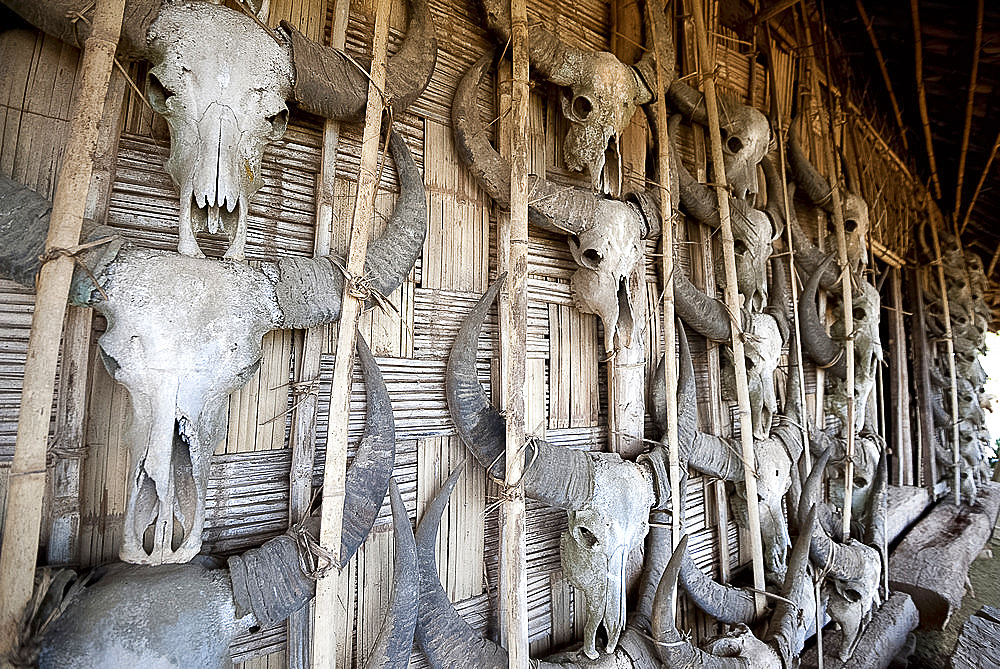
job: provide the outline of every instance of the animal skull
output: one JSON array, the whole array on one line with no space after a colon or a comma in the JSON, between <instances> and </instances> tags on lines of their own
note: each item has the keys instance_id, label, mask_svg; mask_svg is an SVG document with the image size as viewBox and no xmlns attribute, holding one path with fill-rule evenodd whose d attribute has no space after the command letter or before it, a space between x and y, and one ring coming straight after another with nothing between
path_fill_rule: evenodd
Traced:
<instances>
[{"instance_id":1,"label":"animal skull","mask_svg":"<svg viewBox=\"0 0 1000 669\"><path fill-rule=\"evenodd\" d=\"M744 338L744 353L750 397L751 425L755 440L765 439L769 436L773 419L777 411L777 404L774 375L780 362L782 343L781 332L775 319L771 314L744 312L745 333ZM727 361L724 370L725 390L728 396L735 397L735 370L731 361Z\"/></svg>"},{"instance_id":2,"label":"animal skull","mask_svg":"<svg viewBox=\"0 0 1000 669\"><path fill-rule=\"evenodd\" d=\"M283 136L289 120L286 102L292 91L294 69L289 48L278 43L249 17L220 5L209 3L165 4L148 35L152 65L145 88L152 108L165 117L171 133L171 151L165 167L180 190L179 251L186 255L203 257L194 234L205 230L216 235L226 231L232 243L225 257L241 258L244 252L249 198L262 186L261 163L266 144Z\"/></svg>"},{"instance_id":3,"label":"animal skull","mask_svg":"<svg viewBox=\"0 0 1000 669\"><path fill-rule=\"evenodd\" d=\"M860 555L864 566L861 578L849 579L841 579L831 575L827 582L824 593L828 596L827 611L831 618L839 624L843 633L843 641L839 654L840 660L845 661L851 657L860 638L860 633L866 623L871 619L873 612L880 604L879 588L882 565L881 557L876 549L852 539L845 545Z\"/></svg>"},{"instance_id":4,"label":"animal skull","mask_svg":"<svg viewBox=\"0 0 1000 669\"><path fill-rule=\"evenodd\" d=\"M644 541L648 528L648 513L654 501L651 474L646 469L612 454L602 454L594 457L594 495L584 507L568 511L569 529L562 534L560 545L562 565L569 581L583 592L587 603L587 618L584 631L584 653L592 659L597 658L596 636L599 625L603 624L607 634L606 652L613 652L626 621L625 575L628 556Z\"/></svg>"},{"instance_id":5,"label":"animal skull","mask_svg":"<svg viewBox=\"0 0 1000 669\"><path fill-rule=\"evenodd\" d=\"M879 327L881 300L877 288L863 280L853 294L854 358L854 382L849 390L843 379L835 377L827 394L825 404L828 411L839 418L844 429L848 429L847 406L846 400L847 392L854 391L854 420L853 429L857 434L864 426L869 398L875 386L877 366L883 359ZM846 339L843 318L837 318L831 326L831 337L836 340Z\"/></svg>"}]
</instances>

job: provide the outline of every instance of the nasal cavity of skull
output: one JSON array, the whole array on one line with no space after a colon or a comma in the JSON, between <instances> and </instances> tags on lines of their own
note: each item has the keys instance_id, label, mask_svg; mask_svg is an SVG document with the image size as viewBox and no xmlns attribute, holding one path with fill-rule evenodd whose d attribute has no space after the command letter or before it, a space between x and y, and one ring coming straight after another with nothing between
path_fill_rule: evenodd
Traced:
<instances>
[{"instance_id":1,"label":"nasal cavity of skull","mask_svg":"<svg viewBox=\"0 0 1000 669\"><path fill-rule=\"evenodd\" d=\"M147 98L152 109L158 113L162 114L166 114L167 110L166 103L176 93L165 86L161 82L156 75L151 72L147 75L146 90Z\"/></svg>"},{"instance_id":2,"label":"nasal cavity of skull","mask_svg":"<svg viewBox=\"0 0 1000 669\"><path fill-rule=\"evenodd\" d=\"M177 551L186 537L185 524L190 525L192 518L184 516L185 511L192 511L184 502L198 498L194 485L193 468L190 456L190 448L182 426L175 420L170 467L172 500L160 500L159 495L168 491L158 489L153 479L146 478L143 488L153 488L146 491L155 499L159 508L154 511L152 520L143 532L143 549L149 556L154 554L158 526L166 522L170 524L169 532L170 542L170 551ZM160 512L165 507L170 509L171 517L167 522L160 518Z\"/></svg>"}]
</instances>

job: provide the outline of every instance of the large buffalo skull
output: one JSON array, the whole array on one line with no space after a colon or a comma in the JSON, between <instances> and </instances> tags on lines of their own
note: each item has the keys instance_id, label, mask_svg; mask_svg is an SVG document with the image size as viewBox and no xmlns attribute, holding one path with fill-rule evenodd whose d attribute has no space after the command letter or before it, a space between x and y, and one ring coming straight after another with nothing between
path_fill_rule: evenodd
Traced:
<instances>
[{"instance_id":1,"label":"large buffalo skull","mask_svg":"<svg viewBox=\"0 0 1000 669\"><path fill-rule=\"evenodd\" d=\"M310 41L285 22L279 31L266 31L254 18L218 3L193 1L128 0L121 54L149 60L153 66L147 78L146 91L150 105L166 119L171 133L171 151L165 166L180 192L179 253L202 258L196 232L226 233L231 241L226 258L242 259L246 242L249 199L262 187L261 166L265 146L284 135L288 120L288 102L297 102L304 110L338 120L360 120L367 103L368 78L355 62L342 52ZM411 0L408 38L388 63L386 102L398 113L421 93L431 78L436 57L434 27L426 0ZM87 3L68 0L40 3L23 0L3 0L5 4L42 29L73 44L85 37L90 25L85 21L70 23L70 17L87 12Z\"/></svg>"},{"instance_id":2,"label":"large buffalo skull","mask_svg":"<svg viewBox=\"0 0 1000 669\"><path fill-rule=\"evenodd\" d=\"M606 651L613 651L625 626L625 567L628 555L640 545L648 529L648 512L657 502L657 476L649 464L624 461L616 454L580 451L556 446L534 438L526 447L524 483L525 495L569 512L569 530L562 538L562 559L569 578L582 589L587 601L588 620L585 624L584 651L589 658L597 657L597 631L602 624L606 633ZM478 379L476 368L477 343L484 320L500 286L499 280L491 286L464 321L449 357L446 379L446 394L451 415L459 435L481 465L492 466L491 475L502 479L504 475L505 420L491 405Z\"/></svg>"},{"instance_id":3,"label":"large buffalo skull","mask_svg":"<svg viewBox=\"0 0 1000 669\"><path fill-rule=\"evenodd\" d=\"M568 167L576 171L589 170L594 191L619 198L623 179L620 140L637 107L655 99L655 71L656 57L651 49L634 66L627 65L609 52L585 50L570 46L540 24L534 22L529 24L528 47L531 65L537 74L561 88L561 104L563 112L570 125L563 147L563 154ZM509 43L511 35L509 5L497 0L483 0L488 25L498 36L503 44ZM662 71L672 77L674 69L674 49L661 11L653 14L661 26L660 33L667 42L660 48Z\"/></svg>"},{"instance_id":4,"label":"large buffalo skull","mask_svg":"<svg viewBox=\"0 0 1000 669\"><path fill-rule=\"evenodd\" d=\"M255 268L239 262L204 259L119 245L99 248L100 265L92 269L98 285L78 272L71 298L79 305L93 307L107 317L109 327L98 343L108 372L128 389L132 404L127 439L133 457L121 558L127 561L150 564L187 561L200 550L209 459L225 435L228 396L250 378L260 362L262 336L275 328L304 328L338 320L344 286L342 271L328 258L287 258ZM393 133L391 142L402 190L386 232L370 249L366 269L372 287L386 295L395 289L408 273L421 249L426 228L426 211L421 177L403 140ZM23 199L31 206L14 208L6 220L0 219L3 241L0 274L30 279L34 272L8 271L8 257L15 264L32 257L37 270L51 206L25 187L0 179L0 211Z\"/></svg>"},{"instance_id":5,"label":"large buffalo skull","mask_svg":"<svg viewBox=\"0 0 1000 669\"><path fill-rule=\"evenodd\" d=\"M642 240L658 234L659 215L651 199L643 194L636 194L624 201L601 198L586 190L560 186L532 174L529 180L529 216L532 224L569 235L569 248L579 267L572 279L575 300L581 311L598 314L604 326L606 351L614 351L616 334L624 346L630 345L635 324L633 314L638 300L645 299L644 258ZM510 167L490 144L483 124L478 115L477 88L492 58L486 53L463 77L456 90L452 111L453 128L458 152L479 183L499 205L508 206L510 194Z\"/></svg>"},{"instance_id":6,"label":"large buffalo skull","mask_svg":"<svg viewBox=\"0 0 1000 669\"><path fill-rule=\"evenodd\" d=\"M232 665L228 648L234 637L253 628L272 627L311 601L316 583L302 572L295 539L283 534L254 549L228 559L228 568L208 558L188 564L152 567L117 564L77 577L66 570L54 579L42 610L43 615L57 606L64 607L58 617L47 625L40 641L37 666L41 669L72 667L136 667L221 669ZM405 665L411 651L419 581L414 538L400 493L394 484L390 487L395 547L392 591L381 633L365 669L388 669ZM367 497L360 506L349 500L345 518L367 505L379 509L385 491L366 491Z\"/></svg>"}]
</instances>

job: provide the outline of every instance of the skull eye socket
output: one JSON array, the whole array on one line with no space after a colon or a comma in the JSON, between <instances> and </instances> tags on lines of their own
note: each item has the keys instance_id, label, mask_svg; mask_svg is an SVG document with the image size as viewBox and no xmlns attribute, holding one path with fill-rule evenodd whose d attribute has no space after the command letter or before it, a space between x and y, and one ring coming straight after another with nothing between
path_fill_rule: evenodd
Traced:
<instances>
[{"instance_id":1,"label":"skull eye socket","mask_svg":"<svg viewBox=\"0 0 1000 669\"><path fill-rule=\"evenodd\" d=\"M175 95L173 91L163 85L156 75L151 72L147 75L146 88L147 99L155 112L162 114L166 114L167 110L167 101Z\"/></svg>"},{"instance_id":2,"label":"skull eye socket","mask_svg":"<svg viewBox=\"0 0 1000 669\"><path fill-rule=\"evenodd\" d=\"M747 245L743 240L737 239L734 242L734 253L738 255L743 255L747 250Z\"/></svg>"},{"instance_id":3,"label":"skull eye socket","mask_svg":"<svg viewBox=\"0 0 1000 669\"><path fill-rule=\"evenodd\" d=\"M853 319L857 321L861 321L865 320L867 315L865 310L859 307L853 309Z\"/></svg>"},{"instance_id":4,"label":"skull eye socket","mask_svg":"<svg viewBox=\"0 0 1000 669\"><path fill-rule=\"evenodd\" d=\"M599 265L603 259L600 253L595 249L590 248L585 250L582 255L584 259L594 266Z\"/></svg>"},{"instance_id":5,"label":"skull eye socket","mask_svg":"<svg viewBox=\"0 0 1000 669\"><path fill-rule=\"evenodd\" d=\"M844 223L844 227L846 232L851 233L855 232L858 228L858 224L856 220L852 219L847 219Z\"/></svg>"},{"instance_id":6,"label":"skull eye socket","mask_svg":"<svg viewBox=\"0 0 1000 669\"><path fill-rule=\"evenodd\" d=\"M594 107L592 100L587 95L573 95L568 92L564 94L563 103L563 109L565 114L571 122L581 123L585 123L590 115L593 111Z\"/></svg>"},{"instance_id":7,"label":"skull eye socket","mask_svg":"<svg viewBox=\"0 0 1000 669\"><path fill-rule=\"evenodd\" d=\"M578 528L579 541L587 548L591 549L597 546L599 542L596 536L587 528L582 526Z\"/></svg>"},{"instance_id":8,"label":"skull eye socket","mask_svg":"<svg viewBox=\"0 0 1000 669\"><path fill-rule=\"evenodd\" d=\"M731 153L735 154L739 153L743 150L744 146L743 142L739 137L735 135L731 135L725 140L725 144Z\"/></svg>"},{"instance_id":9,"label":"skull eye socket","mask_svg":"<svg viewBox=\"0 0 1000 669\"><path fill-rule=\"evenodd\" d=\"M266 122L270 124L272 129L270 135L271 139L275 140L283 136L287 128L288 120L288 110L285 108L276 114L265 118Z\"/></svg>"},{"instance_id":10,"label":"skull eye socket","mask_svg":"<svg viewBox=\"0 0 1000 669\"><path fill-rule=\"evenodd\" d=\"M856 603L862 600L862 595L857 589L851 588L846 588L842 593L845 599L852 603Z\"/></svg>"}]
</instances>

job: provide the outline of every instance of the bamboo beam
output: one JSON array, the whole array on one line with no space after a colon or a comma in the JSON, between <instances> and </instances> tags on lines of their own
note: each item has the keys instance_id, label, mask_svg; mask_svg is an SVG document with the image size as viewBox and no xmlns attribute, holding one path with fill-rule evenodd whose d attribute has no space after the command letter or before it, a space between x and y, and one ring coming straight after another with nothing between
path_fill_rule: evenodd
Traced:
<instances>
[{"instance_id":1,"label":"bamboo beam","mask_svg":"<svg viewBox=\"0 0 1000 669\"><path fill-rule=\"evenodd\" d=\"M658 153L659 199L662 225L661 230L663 292L662 297L664 341L667 439L669 466L669 477L673 508L672 519L672 545L677 545L681 538L681 525L684 496L681 491L681 483L676 394L677 380L673 283L674 261L673 254L674 242L674 204L671 197L671 185L674 180L669 157L669 142L665 96L661 94L656 97L655 106ZM646 2L648 25L655 53L662 53L658 45L667 38L668 27L664 19L663 10L659 2ZM656 60L656 91L664 91L668 88L662 83L669 80L662 63Z\"/></svg>"},{"instance_id":2,"label":"bamboo beam","mask_svg":"<svg viewBox=\"0 0 1000 669\"><path fill-rule=\"evenodd\" d=\"M961 208L962 193L967 154L971 129L975 92L978 79L978 69L982 38L984 15L984 0L977 0L977 15L973 51L973 60L970 71L970 80L967 99L966 112L959 160L953 217L956 222Z\"/></svg>"},{"instance_id":3,"label":"bamboo beam","mask_svg":"<svg viewBox=\"0 0 1000 669\"><path fill-rule=\"evenodd\" d=\"M963 233L968 224L970 216L978 200L979 195L992 166L994 160L1000 150L1000 131L998 133L972 197L966 210L961 227L959 229L959 236Z\"/></svg>"},{"instance_id":4,"label":"bamboo beam","mask_svg":"<svg viewBox=\"0 0 1000 669\"><path fill-rule=\"evenodd\" d=\"M906 135L906 128L902 118L900 107L894 91L883 54L873 28L871 19L863 7L862 0L855 0L858 13L867 33L875 53L879 68L889 96L895 119L899 128L904 151L909 152L908 141Z\"/></svg>"},{"instance_id":5,"label":"bamboo beam","mask_svg":"<svg viewBox=\"0 0 1000 669\"><path fill-rule=\"evenodd\" d=\"M501 367L500 379L506 419L505 477L500 559L501 621L510 669L526 669L529 665L528 633L525 501L522 480L526 444L525 425L527 302L528 212L528 130L529 76L526 0L511 0L511 40L512 44L511 115L509 139L510 169L510 212L498 219L498 269L508 273L506 289L501 291L499 303Z\"/></svg>"},{"instance_id":6,"label":"bamboo beam","mask_svg":"<svg viewBox=\"0 0 1000 669\"><path fill-rule=\"evenodd\" d=\"M739 314L741 307L737 286L734 241L724 167L714 75L708 44L708 37L702 10L695 2L692 9L698 46L699 70L702 74L713 167L713 176L720 212L720 238L723 250L726 285L724 291L726 304L732 314ZM750 401L743 341L734 323L732 340L741 442L741 455L744 463L747 500L758 500L756 463L751 425ZM759 613L763 612L765 602L762 593L765 589L762 539L758 506L751 501L747 506L755 601Z\"/></svg>"},{"instance_id":7,"label":"bamboo beam","mask_svg":"<svg viewBox=\"0 0 1000 669\"><path fill-rule=\"evenodd\" d=\"M933 146L932 135L926 101L926 97L922 69L922 39L918 4L919 0L910 0L912 22L913 26L915 57L915 75L917 88L919 108L933 186L937 200L941 199L942 193Z\"/></svg>"},{"instance_id":8,"label":"bamboo beam","mask_svg":"<svg viewBox=\"0 0 1000 669\"><path fill-rule=\"evenodd\" d=\"M953 451L953 492L955 505L959 505L961 501L960 443L959 439L960 435L958 414L956 361L954 355L954 344L951 320L950 305L939 237L938 226L944 224L939 210L934 202L928 200L927 204L933 243L935 252L938 280L944 314L946 357L948 361L950 387Z\"/></svg>"},{"instance_id":9,"label":"bamboo beam","mask_svg":"<svg viewBox=\"0 0 1000 669\"><path fill-rule=\"evenodd\" d=\"M357 323L364 302L352 293L351 281L345 281L342 314L339 323L331 391L322 501L322 513L319 542L339 558L345 491L349 402ZM372 59L355 206L353 214L346 271L350 277L362 277L374 214L374 199L378 188L379 176L377 170L380 128L383 112L381 93L385 88L387 47L391 0L378 0L376 7ZM338 597L339 571L332 570L317 581L313 627L312 668L317 669L330 669L335 666L338 645L337 622L346 616L344 599Z\"/></svg>"},{"instance_id":10,"label":"bamboo beam","mask_svg":"<svg viewBox=\"0 0 1000 669\"><path fill-rule=\"evenodd\" d=\"M10 650L21 610L31 597L45 490L46 451L59 347L68 293L75 263L71 256L54 254L54 259L43 263L37 281L37 290L24 374L24 383L14 455L9 475L3 542L0 548L0 657ZM68 249L78 244L93 169L99 122L103 114L108 87L124 13L124 0L97 0L91 32L85 43L72 105L70 131L54 197L46 250Z\"/></svg>"},{"instance_id":11,"label":"bamboo beam","mask_svg":"<svg viewBox=\"0 0 1000 669\"><path fill-rule=\"evenodd\" d=\"M289 524L299 523L308 516L311 500L316 438L316 420L319 402L318 387L322 353L328 338L330 326L322 325L305 331L302 338L301 354L296 375L299 399L294 406L289 446L292 452L289 487ZM328 256L330 251L333 220L337 150L339 145L340 121L328 120L324 123L321 153L320 173L317 181L314 256ZM290 615L287 622L286 660L289 669L306 669L310 664L310 613L307 606ZM340 50L345 49L350 0L335 0L329 45Z\"/></svg>"}]
</instances>

